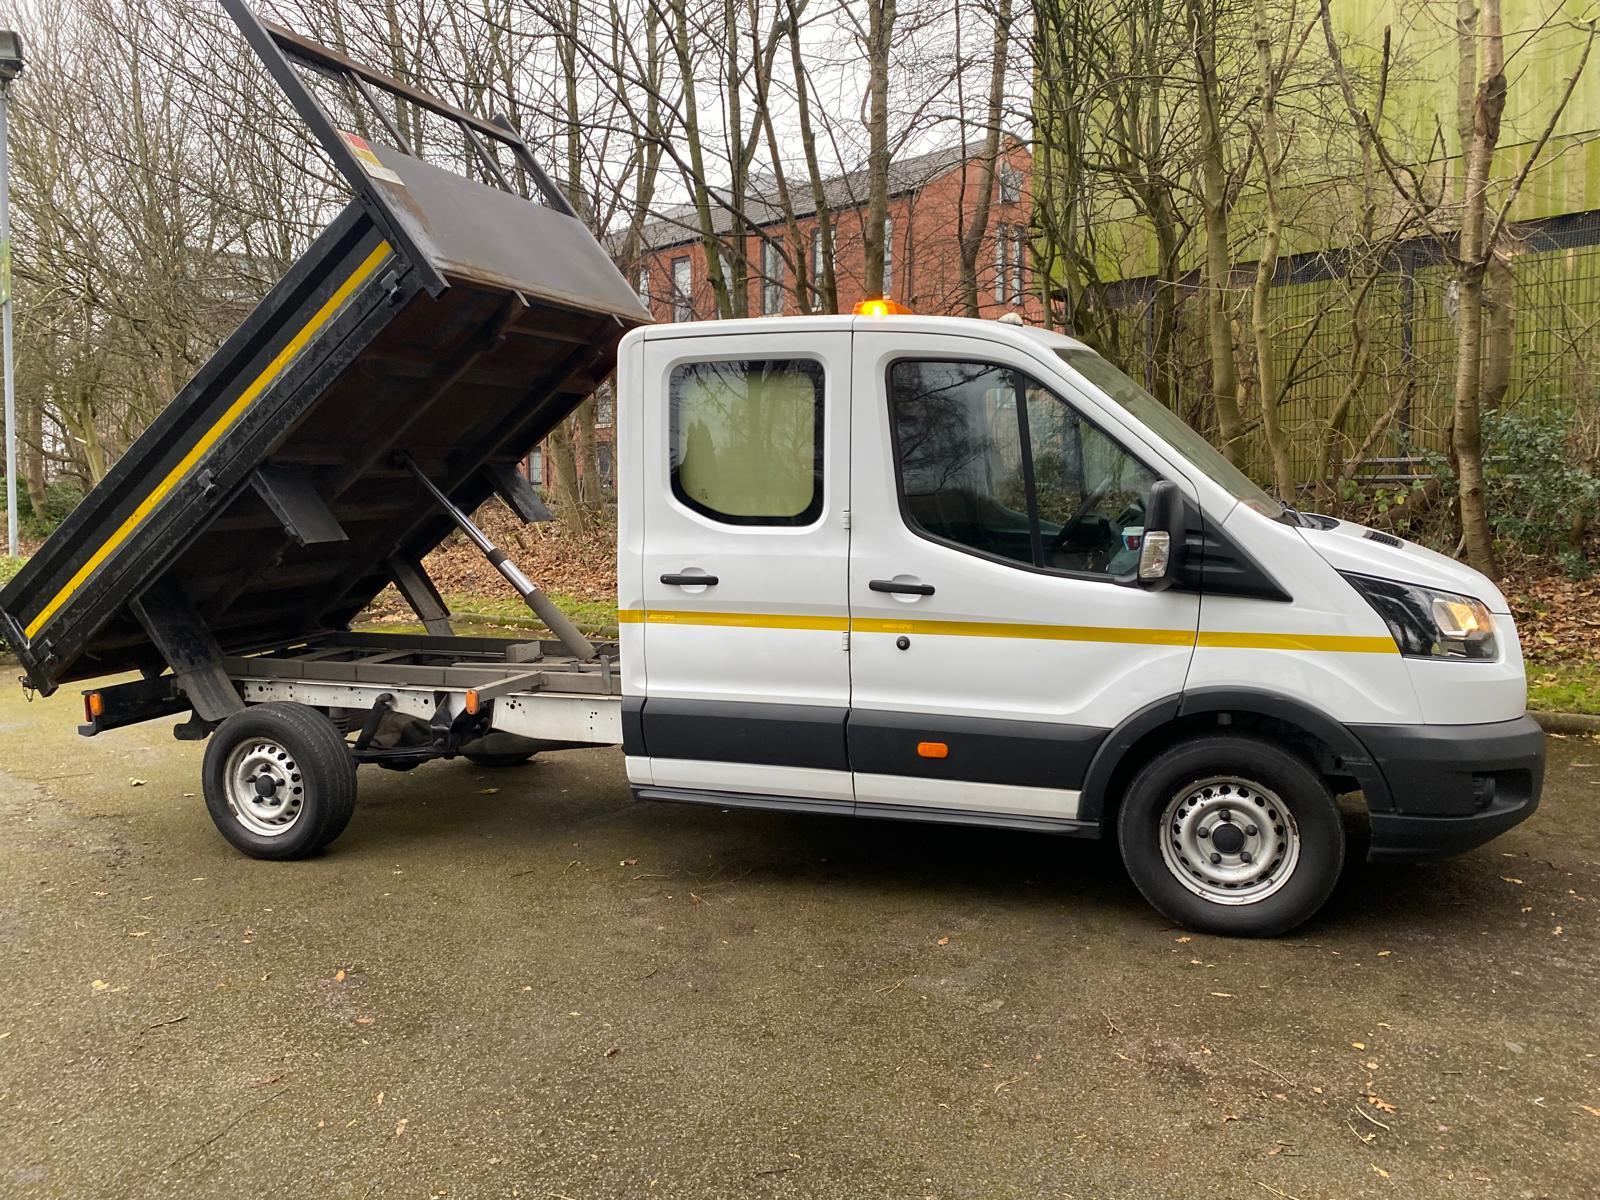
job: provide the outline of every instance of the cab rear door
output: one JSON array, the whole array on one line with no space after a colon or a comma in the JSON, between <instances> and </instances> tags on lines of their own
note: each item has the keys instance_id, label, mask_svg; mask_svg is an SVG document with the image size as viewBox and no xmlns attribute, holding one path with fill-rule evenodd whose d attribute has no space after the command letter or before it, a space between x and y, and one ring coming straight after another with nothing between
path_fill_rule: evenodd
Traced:
<instances>
[{"instance_id":1,"label":"cab rear door","mask_svg":"<svg viewBox=\"0 0 1600 1200\"><path fill-rule=\"evenodd\" d=\"M849 700L848 611L850 334L842 327L783 330L766 320L742 335L732 322L713 335L647 336L642 360L643 433L640 609L622 611L619 620L642 631L643 693L628 765L634 786L679 791L811 799L820 807L849 811L852 798L844 729Z\"/></svg>"}]
</instances>

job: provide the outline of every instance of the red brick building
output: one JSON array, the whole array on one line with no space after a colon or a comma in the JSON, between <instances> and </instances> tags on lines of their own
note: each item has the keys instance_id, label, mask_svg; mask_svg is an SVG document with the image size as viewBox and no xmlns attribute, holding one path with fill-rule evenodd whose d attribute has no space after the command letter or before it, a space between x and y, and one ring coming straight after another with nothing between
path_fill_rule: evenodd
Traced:
<instances>
[{"instance_id":1,"label":"red brick building","mask_svg":"<svg viewBox=\"0 0 1600 1200\"><path fill-rule=\"evenodd\" d=\"M984 184L980 144L971 143L900 160L891 166L885 246L885 294L919 313L958 316L964 312L960 281L959 214L973 212ZM1012 139L997 164L986 235L976 263L981 317L1017 312L1030 324L1043 321L1042 304L1033 272L1027 234L1031 212L1031 159L1026 147ZM821 240L808 185L791 180L791 198L797 203L800 246L794 245L778 204L752 201L746 212L757 231L746 238L748 313L753 316L796 315L802 311L795 287L794 256L803 254L809 289L821 275ZM714 318L717 313L693 208L684 206L667 211L643 229L647 253L636 278L641 299L660 322ZM846 312L866 296L863 236L868 183L865 171L837 177L826 184L833 219L835 272L839 311ZM596 447L604 486L610 488L613 430L608 403L597 412ZM536 451L528 463L530 478L549 488L555 480L549 456ZM731 229L731 213L720 207L714 211L714 226L724 234ZM731 265L725 255L724 276L731 281Z\"/></svg>"},{"instance_id":2,"label":"red brick building","mask_svg":"<svg viewBox=\"0 0 1600 1200\"><path fill-rule=\"evenodd\" d=\"M957 316L964 311L960 283L959 229L969 223L984 184L980 145L968 143L905 159L891 166L884 263L885 294L920 313ZM1027 233L1031 211L1031 159L1026 148L1013 140L1004 150L997 166L985 240L977 260L981 316L994 317L1015 310L1031 323L1044 315L1033 277ZM748 314L776 316L801 313L794 265L802 256L809 291L820 276L822 245L808 186L792 179L789 191L798 208L799 246L794 245L778 204L755 201L746 206L751 223L759 231L746 238ZM705 319L718 315L707 273L705 248L690 207L666 212L644 229L648 255L636 278L640 295L658 321ZM868 183L865 171L836 177L826 184L833 217L835 270L839 310L847 312L865 296L864 225ZM713 213L719 233L731 229L731 213L720 207ZM731 265L725 255L724 275L731 280Z\"/></svg>"}]
</instances>

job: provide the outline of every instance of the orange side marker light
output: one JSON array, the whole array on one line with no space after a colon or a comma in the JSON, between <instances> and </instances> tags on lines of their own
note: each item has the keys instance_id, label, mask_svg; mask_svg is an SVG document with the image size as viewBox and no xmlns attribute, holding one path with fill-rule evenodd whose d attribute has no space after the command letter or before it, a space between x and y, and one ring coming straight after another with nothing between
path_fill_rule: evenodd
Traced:
<instances>
[{"instance_id":1,"label":"orange side marker light","mask_svg":"<svg viewBox=\"0 0 1600 1200\"><path fill-rule=\"evenodd\" d=\"M477 715L480 710L480 700L477 691L469 689L465 694L465 710L468 715Z\"/></svg>"},{"instance_id":2,"label":"orange side marker light","mask_svg":"<svg viewBox=\"0 0 1600 1200\"><path fill-rule=\"evenodd\" d=\"M98 692L90 692L85 694L85 708L86 720L91 723L97 718L104 714L104 700L102 694Z\"/></svg>"},{"instance_id":3,"label":"orange side marker light","mask_svg":"<svg viewBox=\"0 0 1600 1200\"><path fill-rule=\"evenodd\" d=\"M946 759L949 755L949 748L946 742L924 741L917 744L917 752L920 757L932 759Z\"/></svg>"}]
</instances>

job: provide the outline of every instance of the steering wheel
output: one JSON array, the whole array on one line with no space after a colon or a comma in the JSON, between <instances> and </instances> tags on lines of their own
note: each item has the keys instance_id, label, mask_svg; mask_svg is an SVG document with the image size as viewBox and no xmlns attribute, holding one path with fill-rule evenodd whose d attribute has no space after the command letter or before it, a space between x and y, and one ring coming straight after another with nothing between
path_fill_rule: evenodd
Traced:
<instances>
[{"instance_id":1,"label":"steering wheel","mask_svg":"<svg viewBox=\"0 0 1600 1200\"><path fill-rule=\"evenodd\" d=\"M1115 481L1110 473L1094 488L1078 507L1069 520L1062 524L1052 543L1054 549L1065 548L1070 534L1109 492Z\"/></svg>"}]
</instances>

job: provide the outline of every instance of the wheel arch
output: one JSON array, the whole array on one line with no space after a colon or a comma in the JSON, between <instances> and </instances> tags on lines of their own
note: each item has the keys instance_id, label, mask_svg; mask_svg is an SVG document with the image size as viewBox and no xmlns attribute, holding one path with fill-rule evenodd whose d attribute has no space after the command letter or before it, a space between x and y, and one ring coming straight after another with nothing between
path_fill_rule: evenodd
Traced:
<instances>
[{"instance_id":1,"label":"wheel arch","mask_svg":"<svg viewBox=\"0 0 1600 1200\"><path fill-rule=\"evenodd\" d=\"M1228 687L1209 687L1190 690L1150 703L1128 717L1105 738L1089 765L1080 796L1079 819L1098 823L1103 833L1110 828L1125 788L1137 769L1163 748L1188 737L1222 727L1264 733L1299 750L1321 774L1335 783L1334 792L1355 790L1343 785L1346 780L1362 791L1370 810L1389 811L1393 804L1385 778L1362 743L1344 724L1306 703L1266 690Z\"/></svg>"}]
</instances>

